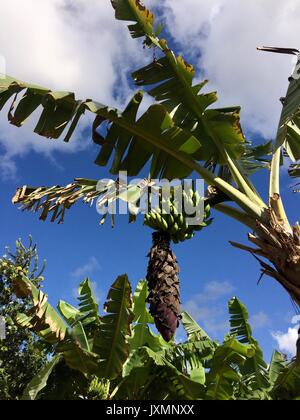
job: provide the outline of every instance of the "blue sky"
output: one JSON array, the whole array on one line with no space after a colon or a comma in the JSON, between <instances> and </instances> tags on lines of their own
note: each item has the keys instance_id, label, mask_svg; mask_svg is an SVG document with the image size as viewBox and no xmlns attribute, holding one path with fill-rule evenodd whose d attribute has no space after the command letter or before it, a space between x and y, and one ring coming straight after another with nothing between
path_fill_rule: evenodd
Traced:
<instances>
[{"instance_id":1,"label":"blue sky","mask_svg":"<svg viewBox=\"0 0 300 420\"><path fill-rule=\"evenodd\" d=\"M145 276L147 265L147 256L151 243L151 230L142 226L142 218L135 225L128 225L126 216L118 216L116 229L112 229L108 222L103 227L98 226L99 218L95 207L90 208L83 204L76 206L67 214L65 224L59 225L39 221L35 214L20 211L9 202L17 185L28 185L65 183L77 176L101 178L108 173L90 164L96 152L92 145L87 151L70 156L56 155L57 162L64 167L59 169L45 158L33 152L24 159L17 159L18 181L5 181L2 186L1 248L8 244L13 248L15 239L21 237L25 241L31 233L38 246L41 261L45 258L47 262L44 288L49 294L50 301L54 306L60 298L73 302L75 291L80 281L87 275L95 282L97 294L103 304L109 287L117 275L127 272L133 286ZM246 241L247 229L215 212L215 221L211 226L200 233L192 240L180 245L173 246L181 267L182 301L186 309L190 310L200 323L213 336L220 339L226 330L227 310L227 300L233 296L238 296L248 307L255 329L255 334L263 346L268 356L276 344L270 333L278 330L285 331L290 325L290 320L295 313L287 294L271 279L265 277L258 287L259 269L257 262L249 255L233 248L229 245L228 240ZM296 199L288 192L287 203L293 217L296 217Z\"/></svg>"},{"instance_id":2,"label":"blue sky","mask_svg":"<svg viewBox=\"0 0 300 420\"><path fill-rule=\"evenodd\" d=\"M98 149L90 141L89 131L82 126L69 150L59 142L54 144L32 134L29 128L17 129L9 127L3 117L0 121L0 146L2 182L1 195L1 231L0 246L12 245L19 236L25 241L31 233L37 243L41 260L47 259L45 287L51 303L55 305L60 298L73 301L76 287L86 274L95 284L98 296L103 304L109 287L117 275L127 272L134 287L146 274L148 252L151 244L151 230L142 226L142 218L135 225L128 225L126 217L118 217L116 229L112 229L108 223L102 227L98 227L99 217L95 209L80 204L67 214L65 224L61 225L40 222L35 214L21 212L10 203L16 187L26 184L32 186L66 184L76 177L100 179L109 175L106 170L93 165ZM174 29L172 44L180 51L183 41L189 45L187 56L202 71L211 74L213 88L218 88L223 103L229 105L244 104L243 123L247 132L256 131L255 139L268 139L274 135L280 110L278 98L283 95L291 69L290 59L285 60L263 56L254 63L249 59L256 47L264 41L275 44L284 36L285 46L294 46L293 32L286 33L285 19L300 16L300 8L291 0L281 23L271 34L264 29L268 23L267 10L270 0L260 0L257 7L237 4L234 0L228 2L238 8L235 21L221 0L212 2L210 8L201 2L187 1L189 7L199 8L197 13L182 16L182 2L165 0L161 9ZM31 25L20 22L20 39L12 38L9 51L0 33L0 50L7 59L8 72L20 78L56 87L76 90L80 95L115 104L123 104L130 91L130 85L126 77L130 68L135 69L137 60L144 60L142 48L136 49L136 43L130 40L124 25L114 22L112 12L105 2L75 2L80 14L65 8L68 2L61 0L57 2L61 7L57 9L47 0L42 5L35 0L28 0L26 7L39 17L47 15L43 29L36 18ZM249 255L231 247L227 241L247 242L247 229L216 212L214 223L190 241L173 247L181 266L182 302L212 336L221 339L226 331L227 301L234 295L239 297L248 307L256 336L263 346L268 359L277 343L272 337L272 333L282 331L279 341L286 351L290 348L294 330L288 333L295 312L288 296L275 281L266 277L257 285L260 274L257 262ZM293 195L290 188L291 181L283 174L283 194L292 222L298 219L299 197ZM257 32L260 36L260 42L250 29L244 16L244 27L238 43L232 33L230 24L237 24L240 14L247 13L250 23L260 16ZM5 6L0 22L4 24L13 18L13 6L20 5L17 0ZM230 41L235 49L242 43L248 51L243 58L230 55ZM22 37L32 45L32 60L22 61L24 49ZM254 177L260 189L266 197L267 173ZM43 32L43 48L49 50L48 56L43 53L35 37L39 30ZM78 41L78 51L74 56L73 45L80 30L83 34ZM215 50L221 41L223 48L219 50L219 58ZM222 58L222 68L217 64Z\"/></svg>"}]
</instances>

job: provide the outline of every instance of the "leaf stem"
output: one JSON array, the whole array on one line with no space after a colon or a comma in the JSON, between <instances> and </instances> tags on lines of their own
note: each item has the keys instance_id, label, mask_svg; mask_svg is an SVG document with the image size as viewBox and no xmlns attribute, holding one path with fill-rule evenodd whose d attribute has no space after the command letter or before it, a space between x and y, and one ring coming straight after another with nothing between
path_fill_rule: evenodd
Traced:
<instances>
[{"instance_id":1,"label":"leaf stem","mask_svg":"<svg viewBox=\"0 0 300 420\"><path fill-rule=\"evenodd\" d=\"M280 170L281 158L282 146L276 144L276 148L272 158L270 175L269 196L269 205L274 211L279 220L283 223L287 231L292 232L292 230L287 216L285 210L282 200L280 192Z\"/></svg>"},{"instance_id":2,"label":"leaf stem","mask_svg":"<svg viewBox=\"0 0 300 420\"><path fill-rule=\"evenodd\" d=\"M260 206L253 202L248 196L208 170L189 157L184 153L174 149L165 142L160 141L156 136L156 135L129 121L124 118L116 111L110 110L110 111L105 107L101 106L95 109L96 104L89 101L86 105L89 110L105 118L126 129L139 138L141 138L172 156L185 165L196 172L209 184L217 187L226 194L248 214L262 221L266 221L266 206Z\"/></svg>"},{"instance_id":3,"label":"leaf stem","mask_svg":"<svg viewBox=\"0 0 300 420\"><path fill-rule=\"evenodd\" d=\"M240 171L226 151L222 142L209 124L205 116L204 110L201 106L196 95L193 93L192 87L178 70L177 60L173 52L168 48L167 43L160 42L161 48L177 76L183 86L188 105L191 104L192 110L200 121L201 120L206 131L213 140L222 157L227 164L237 185L246 196L255 203L260 206L266 206L262 199L256 191L250 187L245 176Z\"/></svg>"}]
</instances>

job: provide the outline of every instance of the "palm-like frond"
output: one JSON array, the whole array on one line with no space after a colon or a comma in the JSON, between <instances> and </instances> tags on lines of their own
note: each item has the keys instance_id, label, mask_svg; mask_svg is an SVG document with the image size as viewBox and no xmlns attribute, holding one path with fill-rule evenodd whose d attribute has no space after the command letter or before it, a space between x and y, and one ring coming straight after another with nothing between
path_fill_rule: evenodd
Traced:
<instances>
[{"instance_id":1,"label":"palm-like frond","mask_svg":"<svg viewBox=\"0 0 300 420\"><path fill-rule=\"evenodd\" d=\"M140 0L111 0L112 5L116 12L116 18L120 20L131 21L135 23L129 26L130 32L133 38L146 37L146 43L150 43L156 40L153 38L154 32L154 23L155 19L154 14L141 3Z\"/></svg>"},{"instance_id":2,"label":"palm-like frond","mask_svg":"<svg viewBox=\"0 0 300 420\"><path fill-rule=\"evenodd\" d=\"M76 319L76 323L72 328L64 321L47 301L47 296L40 290L35 287L30 280L23 276L14 281L14 288L18 298L31 297L33 306L26 314L19 314L17 318L17 323L22 327L30 329L42 338L48 343L55 344L57 353L64 357L65 361L71 369L75 369L85 374L96 374L98 367L98 362L99 356L92 353L85 331L81 322ZM37 386L44 385L44 381L41 382L38 380ZM46 369L45 376L49 372Z\"/></svg>"},{"instance_id":3,"label":"palm-like frond","mask_svg":"<svg viewBox=\"0 0 300 420\"><path fill-rule=\"evenodd\" d=\"M111 379L115 379L120 373L130 351L128 339L131 335L131 323L133 319L132 306L131 286L126 275L118 277L110 289L104 308L108 315L101 317L101 322L98 330L95 335L93 347L93 352L99 355L101 359L98 368L99 375L104 378Z\"/></svg>"},{"instance_id":4,"label":"palm-like frond","mask_svg":"<svg viewBox=\"0 0 300 420\"><path fill-rule=\"evenodd\" d=\"M180 372L172 363L167 360L161 352L155 352L147 347L141 347L134 352L126 365L125 387L129 387L133 386L131 381L135 372L142 368L150 367L150 372L154 373L150 377L150 385L148 381L150 376L144 378L147 380L141 384L142 388L147 384L150 389L148 395L151 399L159 397L165 399L184 397L190 399L201 399L204 395L204 389L203 382L200 378L193 380L186 374ZM147 399L147 394L144 389L143 391ZM157 390L155 385L160 387Z\"/></svg>"},{"instance_id":5,"label":"palm-like frond","mask_svg":"<svg viewBox=\"0 0 300 420\"><path fill-rule=\"evenodd\" d=\"M262 169L270 169L273 150L273 145L272 141L268 141L264 143L256 146L250 143L246 144L245 152L241 158L239 163L242 170L244 174L249 175L253 174Z\"/></svg>"},{"instance_id":6,"label":"palm-like frond","mask_svg":"<svg viewBox=\"0 0 300 420\"><path fill-rule=\"evenodd\" d=\"M14 204L21 204L21 209L40 213L40 220L45 221L50 214L51 217L51 222L58 221L58 223L64 223L65 212L78 202L80 200L91 205L95 199L99 197L100 193L97 189L97 181L82 179L75 179L74 182L64 187L57 186L49 187L41 187L33 188L25 186L18 189L12 200Z\"/></svg>"},{"instance_id":7,"label":"palm-like frond","mask_svg":"<svg viewBox=\"0 0 300 420\"><path fill-rule=\"evenodd\" d=\"M24 276L20 276L12 282L16 295L20 298L30 297L33 307L25 314L19 314L17 318L17 323L21 326L29 329L35 332L46 341L52 344L58 343L64 340L67 335L67 330L68 326L48 302L47 296L32 283L29 279Z\"/></svg>"},{"instance_id":8,"label":"palm-like frond","mask_svg":"<svg viewBox=\"0 0 300 420\"><path fill-rule=\"evenodd\" d=\"M267 367L263 357L263 353L257 341L253 338L252 331L248 321L249 317L246 307L236 298L233 298L229 303L229 312L231 316L230 321L232 335L236 336L239 341L244 344L249 344L253 345L255 349L255 353L253 358L247 360L241 368L241 371L244 376L246 381L250 384L252 389L269 388L269 381Z\"/></svg>"},{"instance_id":9,"label":"palm-like frond","mask_svg":"<svg viewBox=\"0 0 300 420\"><path fill-rule=\"evenodd\" d=\"M79 178L66 186L38 187L35 188L26 186L17 189L16 193L12 200L13 204L20 204L23 211L31 211L36 213L40 213L40 220L45 221L50 216L51 223L57 221L59 224L64 222L66 211L70 209L80 201L91 206L97 200L99 210L110 210L110 207L114 205L117 200L122 200L126 202L130 205L142 198L147 190L148 185L146 181L142 181L134 186L130 185L124 184L118 179L115 181L109 181L105 183L99 181ZM106 220L107 212L104 211L100 222L101 224Z\"/></svg>"},{"instance_id":10,"label":"palm-like frond","mask_svg":"<svg viewBox=\"0 0 300 420\"><path fill-rule=\"evenodd\" d=\"M95 114L95 119L93 127L93 141L103 147L103 149L95 162L102 165L107 164L107 160L115 148L115 157L112 169L114 173L122 169L127 170L129 175L136 176L148 161L152 159L157 168L157 157L163 147L164 143L168 144L167 150L172 149L176 156L176 151L189 155L193 155L200 149L201 145L197 139L189 132L177 127L164 107L160 105L152 105L143 116L136 121L136 115L142 99L141 91L135 95L123 113L117 110L92 101L82 101L76 100L74 94L62 92L52 92L47 89L24 83L7 76L0 80L0 109L14 96L9 115L10 124L21 126L35 110L42 106L43 110L34 131L38 134L48 138L58 139L70 125L63 140L69 141L81 117L86 110ZM171 159L170 164L166 161L160 162L159 171L172 178L171 174L174 169L174 163ZM107 123L111 124L105 138L97 132L97 129ZM185 167L182 177L191 172L191 168ZM17 102L17 95L25 90L25 93L19 102ZM141 162L135 159L137 151L141 152ZM148 139L145 144L145 137Z\"/></svg>"},{"instance_id":11,"label":"palm-like frond","mask_svg":"<svg viewBox=\"0 0 300 420\"><path fill-rule=\"evenodd\" d=\"M224 109L207 110L208 107L218 100L215 92L205 94L201 92L207 81L193 86L193 80L195 76L195 69L180 56L176 56L170 49L164 39L159 39L153 25L154 21L153 17L150 25L146 26L147 18L139 13L140 7L140 2L125 0L111 2L116 11L116 18L120 20L134 20L140 28L146 27L143 35L164 54L145 67L134 72L132 76L136 86L146 86L147 92L166 108L172 115L175 125L192 131L204 147L198 154L199 160L207 160L212 158L216 161L224 160L224 150L233 158L239 158L244 150L244 139L240 125L239 118L240 107Z\"/></svg>"},{"instance_id":12,"label":"palm-like frond","mask_svg":"<svg viewBox=\"0 0 300 420\"><path fill-rule=\"evenodd\" d=\"M300 367L299 362L295 361L286 365L286 368L281 370L274 384L272 391L272 396L276 399L288 400L293 399L300 399Z\"/></svg>"},{"instance_id":13,"label":"palm-like frond","mask_svg":"<svg viewBox=\"0 0 300 420\"><path fill-rule=\"evenodd\" d=\"M46 387L47 383L48 380L51 374L57 365L61 360L61 356L57 355L40 370L37 375L34 376L34 377L27 386L24 392L23 393L21 400L35 400L40 391Z\"/></svg>"},{"instance_id":14,"label":"palm-like frond","mask_svg":"<svg viewBox=\"0 0 300 420\"><path fill-rule=\"evenodd\" d=\"M221 154L227 153L234 159L240 158L245 150L245 143L243 134L241 129L239 116L240 108L216 109L206 109L217 100L216 93L204 94L200 93L206 82L199 85L192 86L192 83L195 72L192 66L186 63L180 56L176 57L165 44L163 51L166 51L166 55L148 66L141 69L133 73L133 79L138 86L150 86L150 89L146 91L165 107L172 115L173 120L176 125L184 129L191 131L195 137L199 139L203 148L197 152L197 159L205 161L211 159L217 162L227 162Z\"/></svg>"},{"instance_id":15,"label":"palm-like frond","mask_svg":"<svg viewBox=\"0 0 300 420\"><path fill-rule=\"evenodd\" d=\"M161 338L161 337L153 333L150 328L148 324L154 324L153 318L149 312L146 303L148 296L148 286L146 280L141 280L138 284L135 291L133 298L133 311L134 317L133 321L132 336L129 340L130 348L131 352L140 347L146 346L155 351L161 351L162 345L167 346L167 344Z\"/></svg>"},{"instance_id":16,"label":"palm-like frond","mask_svg":"<svg viewBox=\"0 0 300 420\"><path fill-rule=\"evenodd\" d=\"M213 341L208 335L189 314L185 311L182 314L182 324L188 336L188 338L189 342L202 341L206 341L212 346L210 347L214 347L214 343Z\"/></svg>"},{"instance_id":17,"label":"palm-like frond","mask_svg":"<svg viewBox=\"0 0 300 420\"><path fill-rule=\"evenodd\" d=\"M209 363L210 370L207 375L206 382L207 388L206 395L208 399L217 400L227 400L234 399L234 394L235 388L239 383L241 379L241 371L245 363L255 355L255 349L253 345L239 343L235 338L230 337L229 339L225 340L224 344L218 347L215 352L212 359Z\"/></svg>"},{"instance_id":18,"label":"palm-like frond","mask_svg":"<svg viewBox=\"0 0 300 420\"><path fill-rule=\"evenodd\" d=\"M169 361L171 361L177 366L181 366L181 369L191 372L196 369L201 369L203 365L206 365L208 360L210 360L217 347L217 345L208 335L187 312L183 311L181 322L188 336L188 341L183 343L179 343L175 346L167 350L166 355Z\"/></svg>"},{"instance_id":19,"label":"palm-like frond","mask_svg":"<svg viewBox=\"0 0 300 420\"><path fill-rule=\"evenodd\" d=\"M217 186L228 193L229 197L236 199L238 204L254 207L254 205L228 184L197 163L205 146L202 140L195 131L179 127L163 105L153 105L136 121L136 116L142 97L141 93L136 94L123 113L119 111L92 101L75 101L74 95L51 92L47 89L37 87L6 77L0 81L0 107L10 100L12 96L26 90L24 96L16 107L15 112L19 119L14 118L11 109L10 120L12 124L22 125L31 114L32 107L21 102L34 97L34 103L38 102L44 109L35 130L38 134L52 138L58 138L71 123L64 140L69 141L81 115L86 111L96 114L93 130L93 140L102 147L96 163L106 166L113 155L111 171L115 173L121 170L126 170L129 175L137 175L147 163L151 163L151 174L170 179L187 177L194 169L208 182ZM65 207L73 205L72 199L83 194L87 195L88 203L94 198L92 193L88 195L89 191L70 184L65 196L61 206L49 207L53 212L54 220L59 213L59 221L63 221ZM78 109L75 114L63 112L61 117L63 121L58 124L52 112L60 114L63 107L68 109L72 107ZM103 137L96 129L108 123L107 135ZM250 183L240 179L246 189L254 190ZM220 125L220 131L226 137L228 130L226 126ZM45 218L50 210L46 206L41 216ZM54 111L48 112L47 104L50 100ZM41 187L41 199L49 192ZM209 151L205 159L214 160L213 155ZM235 142L234 137L229 133L230 141ZM15 97L14 104L18 102ZM14 200L19 200L17 195Z\"/></svg>"},{"instance_id":20,"label":"palm-like frond","mask_svg":"<svg viewBox=\"0 0 300 420\"><path fill-rule=\"evenodd\" d=\"M164 56L146 68L133 74L137 84L156 86L149 92L164 106L154 105L136 122L136 116L142 97L141 93L136 94L123 113L117 111L91 101L76 101L73 93L65 92L50 92L48 89L26 84L9 77L3 79L1 83L0 100L2 106L14 96L26 88L26 93L19 103L14 99L9 115L11 123L20 126L41 104L44 109L34 132L47 137L56 138L61 136L70 122L70 126L65 137L66 142L70 139L82 114L87 110L96 114L93 131L94 141L103 147L96 163L106 165L115 147L116 149L111 170L115 172L125 168L131 175L136 175L151 158L152 162L151 174L166 177L184 177L194 169L183 165L178 166L176 154L170 154L170 147L185 153L198 160L211 160L228 162L227 155L234 159L240 158L246 148L239 121L239 108L208 110L206 108L216 101L216 94L199 94L205 83L193 87L194 69L180 57L176 57L163 40L159 40L153 26L154 15L137 1L127 0L112 1L117 19L134 21L136 25L130 26L133 36L143 36L161 49ZM145 142L144 134L145 130L152 131L155 137L161 137L160 142ZM107 121L112 123L104 139L96 130ZM169 143L168 149L160 147L162 142ZM138 164L135 158L137 152L141 152ZM167 111L172 111L172 117ZM134 130L133 124L139 130ZM174 165L177 169L174 175Z\"/></svg>"},{"instance_id":21,"label":"palm-like frond","mask_svg":"<svg viewBox=\"0 0 300 420\"><path fill-rule=\"evenodd\" d=\"M282 354L277 351L274 351L270 365L268 370L269 372L269 376L271 384L275 384L282 373L286 371L287 365L286 359Z\"/></svg>"},{"instance_id":22,"label":"palm-like frond","mask_svg":"<svg viewBox=\"0 0 300 420\"><path fill-rule=\"evenodd\" d=\"M209 108L217 98L215 93L203 94L202 89L207 82L193 85L195 71L181 56L177 57L169 48L165 40L159 38L159 28L154 28L154 15L138 1L130 0L116 0L112 2L116 12L116 18L133 22L130 26L131 34L135 37L145 36L146 45L154 45L160 50L161 56L148 66L134 73L136 84L150 87L149 93L159 102L150 107L140 118L137 117L142 99L142 92L136 93L123 113L91 100L76 100L74 94L69 92L52 92L48 89L25 83L9 77L4 77L0 84L0 108L11 101L9 116L10 123L21 126L31 114L41 106L42 112L34 131L43 136L56 139L64 134L65 141L69 141L82 115L87 111L92 112L95 116L93 127L93 140L102 148L96 162L101 165L107 165L112 161L111 171L115 173L125 169L129 175L137 176L146 164L151 167L151 177L173 178L185 178L194 170L210 184L218 187L246 211L258 218L263 218L265 205L257 192L235 161L244 155L246 145L240 124L239 107L213 109ZM227 165L239 190L234 188L197 162L210 161ZM26 92L19 102L17 98L22 91Z\"/></svg>"},{"instance_id":23,"label":"palm-like frond","mask_svg":"<svg viewBox=\"0 0 300 420\"><path fill-rule=\"evenodd\" d=\"M290 79L289 87L285 99L284 97L282 114L280 119L278 132L277 135L277 142L279 145L283 145L290 158L295 162L300 159L300 113L299 109L300 101L300 80L299 76L300 68L300 56L299 54L294 74Z\"/></svg>"},{"instance_id":24,"label":"palm-like frond","mask_svg":"<svg viewBox=\"0 0 300 420\"><path fill-rule=\"evenodd\" d=\"M79 308L75 308L75 307L66 302L61 300L58 305L58 309L60 313L69 325L74 327L79 321L85 328L89 325L98 326L100 321L99 308L95 294L91 282L87 277L80 285L78 291Z\"/></svg>"},{"instance_id":25,"label":"palm-like frond","mask_svg":"<svg viewBox=\"0 0 300 420\"><path fill-rule=\"evenodd\" d=\"M40 213L40 220L46 221L49 216L52 222L64 223L66 211L70 209L80 201L91 206L97 199L97 208L102 214L100 224L104 223L108 214L114 209L118 200L128 203L129 208L132 212L129 217L130 222L135 221L136 206L148 192L148 186L155 187L154 183L146 180L142 180L134 185L128 185L121 179L106 181L108 182L78 178L72 183L64 187L59 186L45 187L36 187L36 188L25 186L21 188L17 189L16 193L12 200L13 204L20 204L23 211L31 211L36 213ZM114 224L113 211L111 215L112 223Z\"/></svg>"},{"instance_id":26,"label":"palm-like frond","mask_svg":"<svg viewBox=\"0 0 300 420\"><path fill-rule=\"evenodd\" d=\"M92 324L97 325L100 321L99 310L99 306L90 280L87 278L80 284L78 292L79 308L80 313L82 318L82 324L85 326Z\"/></svg>"},{"instance_id":27,"label":"palm-like frond","mask_svg":"<svg viewBox=\"0 0 300 420\"><path fill-rule=\"evenodd\" d=\"M98 371L99 359L99 355L92 352L92 349L85 330L81 322L77 321L76 323L70 331L69 335L64 340L59 343L56 350L63 356L68 366L72 369L77 370L85 374L92 375L96 375Z\"/></svg>"},{"instance_id":28,"label":"palm-like frond","mask_svg":"<svg viewBox=\"0 0 300 420\"><path fill-rule=\"evenodd\" d=\"M33 287L32 283L24 276L14 278L13 286L18 298L30 297L33 305L27 313L18 317L21 327L29 328L48 342L55 344L56 357L44 367L28 386L22 399L35 399L46 386L52 371L61 359L70 368L89 378L92 374L101 380L109 380L111 385L116 386L109 397L119 399L208 399L219 400L242 399L255 400L284 399L299 399L300 379L299 363L294 361L288 364L281 353L275 352L268 370L267 375L261 360L262 355L257 343L253 338L245 307L235 298L229 302L231 317L231 331L222 345L215 344L195 321L187 314L183 314L183 322L188 335L188 342L166 344L156 336L154 347L148 339L148 332L135 340L130 338L132 321L134 328L138 326L145 328L153 321L146 308L147 284L142 280L138 285L134 298L134 317L132 311L131 291L127 276L120 276L111 287L105 307L109 313L98 322L97 303L87 279L82 283L79 290L82 305L78 309L66 303L60 302L59 309L66 322L61 318L48 303L44 293ZM267 379L268 385L262 382ZM85 323L90 317L90 323Z\"/></svg>"}]
</instances>

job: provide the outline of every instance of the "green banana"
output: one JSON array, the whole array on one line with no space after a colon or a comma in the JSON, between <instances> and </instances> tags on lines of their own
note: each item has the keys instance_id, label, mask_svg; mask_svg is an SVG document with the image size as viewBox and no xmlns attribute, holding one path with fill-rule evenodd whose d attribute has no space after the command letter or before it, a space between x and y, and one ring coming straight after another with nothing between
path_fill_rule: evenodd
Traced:
<instances>
[{"instance_id":1,"label":"green banana","mask_svg":"<svg viewBox=\"0 0 300 420\"><path fill-rule=\"evenodd\" d=\"M173 235L177 234L178 230L179 232L179 227L177 223L175 222L172 227L171 230L171 234Z\"/></svg>"},{"instance_id":2,"label":"green banana","mask_svg":"<svg viewBox=\"0 0 300 420\"><path fill-rule=\"evenodd\" d=\"M163 199L161 206L153 209L145 215L143 224L155 230L169 232L170 236L174 243L178 243L193 238L196 232L200 231L211 223L213 219L210 219L210 205L205 205L205 213L203 221L197 225L188 225L187 220L190 217L195 217L196 213L196 209L194 215L187 214L186 209L180 210L181 206L179 202L174 198L177 198L177 194L175 194L175 189L171 189L171 199ZM183 191L183 197L184 199L183 204L187 204L193 208L199 205L202 199L197 191L191 189L188 191ZM164 209L164 207L169 208L170 212Z\"/></svg>"},{"instance_id":3,"label":"green banana","mask_svg":"<svg viewBox=\"0 0 300 420\"><path fill-rule=\"evenodd\" d=\"M172 214L169 214L167 219L169 227L172 227L173 226L175 222L174 218Z\"/></svg>"},{"instance_id":4,"label":"green banana","mask_svg":"<svg viewBox=\"0 0 300 420\"><path fill-rule=\"evenodd\" d=\"M185 223L184 216L183 214L179 214L177 220L179 226L182 227L184 226L184 221Z\"/></svg>"}]
</instances>

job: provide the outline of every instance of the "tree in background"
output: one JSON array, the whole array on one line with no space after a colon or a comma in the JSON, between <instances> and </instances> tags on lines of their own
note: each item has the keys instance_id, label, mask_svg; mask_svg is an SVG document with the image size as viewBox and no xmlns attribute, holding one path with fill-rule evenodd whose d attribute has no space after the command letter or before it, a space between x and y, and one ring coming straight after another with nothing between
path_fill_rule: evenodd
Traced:
<instances>
[{"instance_id":1,"label":"tree in background","mask_svg":"<svg viewBox=\"0 0 300 420\"><path fill-rule=\"evenodd\" d=\"M51 347L42 343L29 329L21 329L16 326L16 319L18 314L28 310L30 303L30 299L18 299L15 295L11 293L12 284L17 281L24 273L28 277L37 288L40 288L43 281L42 272L38 268L38 260L37 249L30 237L30 242L28 247L24 246L20 239L16 243L16 249L14 254L10 253L8 248L5 254L0 260L0 316L5 319L6 327L6 337L2 341L0 338L0 400L14 400L20 398L26 385L34 376L47 360L47 355Z\"/></svg>"}]
</instances>

